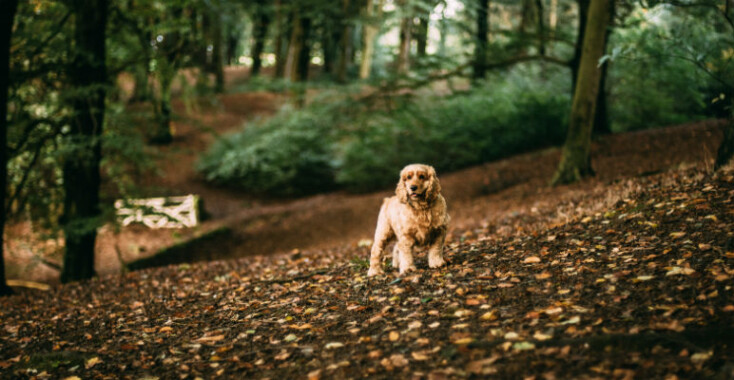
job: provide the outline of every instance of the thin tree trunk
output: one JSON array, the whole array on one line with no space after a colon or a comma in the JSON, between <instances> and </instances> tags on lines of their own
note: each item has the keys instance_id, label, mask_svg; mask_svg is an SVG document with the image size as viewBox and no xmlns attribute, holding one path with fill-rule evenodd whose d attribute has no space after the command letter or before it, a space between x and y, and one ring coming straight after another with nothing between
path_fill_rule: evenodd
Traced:
<instances>
[{"instance_id":1,"label":"thin tree trunk","mask_svg":"<svg viewBox=\"0 0 734 380\"><path fill-rule=\"evenodd\" d=\"M474 56L473 75L473 79L481 79L486 77L486 67L488 36L488 31L489 27L488 22L488 18L489 0L477 0L476 31L476 43Z\"/></svg>"},{"instance_id":2,"label":"thin tree trunk","mask_svg":"<svg viewBox=\"0 0 734 380\"><path fill-rule=\"evenodd\" d=\"M537 18L538 50L540 55L546 55L546 37L545 16L545 12L543 4L543 0L535 0L536 14Z\"/></svg>"},{"instance_id":3,"label":"thin tree trunk","mask_svg":"<svg viewBox=\"0 0 734 380\"><path fill-rule=\"evenodd\" d=\"M549 38L553 38L555 35L555 31L557 26L558 10L558 0L551 0L550 4L549 15Z\"/></svg>"},{"instance_id":4,"label":"thin tree trunk","mask_svg":"<svg viewBox=\"0 0 734 380\"><path fill-rule=\"evenodd\" d=\"M311 49L310 40L312 20L309 18L302 18L301 22L302 30L302 37L300 42L301 46L297 67L297 74L294 81L308 81L311 53Z\"/></svg>"},{"instance_id":5,"label":"thin tree trunk","mask_svg":"<svg viewBox=\"0 0 734 380\"><path fill-rule=\"evenodd\" d=\"M360 64L360 79L369 79L370 74L375 45L375 40L379 30L378 22L381 18L384 0L378 0L377 5L377 15L376 20L372 20L372 16L376 13L374 11L373 0L367 0L366 11L367 22L364 26L362 60Z\"/></svg>"},{"instance_id":6,"label":"thin tree trunk","mask_svg":"<svg viewBox=\"0 0 734 380\"><path fill-rule=\"evenodd\" d=\"M7 105L9 85L9 72L10 46L15 14L17 10L18 0L0 0L0 195L2 211L2 215L0 215L0 296L12 294L12 290L7 284L5 276L4 249L4 229L6 221L6 217L5 206L7 194L7 131L8 127L7 120Z\"/></svg>"},{"instance_id":7,"label":"thin tree trunk","mask_svg":"<svg viewBox=\"0 0 734 380\"><path fill-rule=\"evenodd\" d=\"M277 0L275 3L275 19L277 31L275 41L275 71L274 76L277 78L283 78L285 71L285 65L288 47L286 43L285 47L284 44L285 36L288 36L283 19L283 6L281 0Z\"/></svg>"},{"instance_id":8,"label":"thin tree trunk","mask_svg":"<svg viewBox=\"0 0 734 380\"><path fill-rule=\"evenodd\" d=\"M159 98L157 102L156 113L156 128L149 141L154 144L168 144L173 141L171 99L171 89L176 70L172 63L164 59L159 60L158 72L159 92Z\"/></svg>"},{"instance_id":9,"label":"thin tree trunk","mask_svg":"<svg viewBox=\"0 0 734 380\"><path fill-rule=\"evenodd\" d=\"M426 55L428 36L429 19L429 15L424 15L419 18L419 23L416 38L417 50L417 54L419 57L423 57Z\"/></svg>"},{"instance_id":10,"label":"thin tree trunk","mask_svg":"<svg viewBox=\"0 0 734 380\"><path fill-rule=\"evenodd\" d=\"M285 63L284 72L285 76L292 81L297 81L297 66L300 59L301 51L303 47L302 43L303 35L302 19L294 14L293 21L291 25L292 29L288 46L288 52Z\"/></svg>"},{"instance_id":11,"label":"thin tree trunk","mask_svg":"<svg viewBox=\"0 0 734 380\"><path fill-rule=\"evenodd\" d=\"M83 94L72 99L74 113L71 131L69 136L74 148L65 159L63 166L64 205L63 226L65 237L65 252L61 277L61 282L67 282L86 279L94 276L94 261L96 229L99 224L100 212L99 207L101 144L100 140L103 132L107 76L105 63L106 53L105 41L108 5L107 0L77 0L72 3L75 14L75 27L74 36L76 53L69 74L71 85Z\"/></svg>"},{"instance_id":12,"label":"thin tree trunk","mask_svg":"<svg viewBox=\"0 0 734 380\"><path fill-rule=\"evenodd\" d=\"M411 34L412 24L412 18L408 17L404 17L401 21L400 28L400 41L397 65L397 74L406 74L410 67Z\"/></svg>"},{"instance_id":13,"label":"thin tree trunk","mask_svg":"<svg viewBox=\"0 0 734 380\"><path fill-rule=\"evenodd\" d=\"M217 9L211 16L214 18L214 24L212 30L213 35L212 40L213 47L212 54L212 63L215 76L215 93L223 93L225 85L224 70L224 59L223 42L222 19Z\"/></svg>"},{"instance_id":14,"label":"thin tree trunk","mask_svg":"<svg viewBox=\"0 0 734 380\"><path fill-rule=\"evenodd\" d=\"M264 50L265 41L271 18L268 10L264 9L266 6L262 0L257 2L256 9L256 18L253 31L254 43L252 50L252 56L253 62L251 72L251 77L255 77L259 75L262 64L261 56Z\"/></svg>"},{"instance_id":15,"label":"thin tree trunk","mask_svg":"<svg viewBox=\"0 0 734 380\"><path fill-rule=\"evenodd\" d=\"M327 19L324 23L323 30L321 38L322 42L323 60L323 72L326 74L332 75L335 69L337 58L337 50L338 42L340 39L338 29L335 25L335 19Z\"/></svg>"},{"instance_id":16,"label":"thin tree trunk","mask_svg":"<svg viewBox=\"0 0 734 380\"><path fill-rule=\"evenodd\" d=\"M580 61L581 61L582 50L588 15L589 4L590 0L577 0L579 21L578 24L577 36L574 50L574 54L570 62L572 81L572 94L575 93Z\"/></svg>"},{"instance_id":17,"label":"thin tree trunk","mask_svg":"<svg viewBox=\"0 0 734 380\"><path fill-rule=\"evenodd\" d=\"M562 151L561 161L552 181L553 184L562 184L575 182L583 178L594 174L592 169L590 157L591 136L598 94L601 71L598 67L598 61L603 56L605 49L605 36L609 23L611 11L610 0L592 0L589 9L587 26L585 33L577 83L572 105L567 138Z\"/></svg>"},{"instance_id":18,"label":"thin tree trunk","mask_svg":"<svg viewBox=\"0 0 734 380\"><path fill-rule=\"evenodd\" d=\"M347 80L347 71L351 60L352 34L351 14L350 10L352 6L349 0L342 0L341 34L339 44L339 60L336 74L336 78L339 83L345 83Z\"/></svg>"}]
</instances>

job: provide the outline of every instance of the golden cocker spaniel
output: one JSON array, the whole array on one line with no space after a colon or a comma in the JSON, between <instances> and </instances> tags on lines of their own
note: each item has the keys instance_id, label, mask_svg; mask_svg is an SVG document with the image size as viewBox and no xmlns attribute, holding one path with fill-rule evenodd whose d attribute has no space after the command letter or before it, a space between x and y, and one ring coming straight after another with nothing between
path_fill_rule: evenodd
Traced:
<instances>
[{"instance_id":1,"label":"golden cocker spaniel","mask_svg":"<svg viewBox=\"0 0 734 380\"><path fill-rule=\"evenodd\" d=\"M434 168L428 165L418 164L411 164L402 169L395 196L384 199L378 218L373 245L371 250L369 276L382 274L381 260L386 245L396 237L397 241L392 253L392 265L399 268L400 275L415 268L413 261L413 252L415 248L428 247L428 263L431 268L439 267L445 264L443 257L443 247L450 219L445 200L441 193L441 187Z\"/></svg>"}]
</instances>

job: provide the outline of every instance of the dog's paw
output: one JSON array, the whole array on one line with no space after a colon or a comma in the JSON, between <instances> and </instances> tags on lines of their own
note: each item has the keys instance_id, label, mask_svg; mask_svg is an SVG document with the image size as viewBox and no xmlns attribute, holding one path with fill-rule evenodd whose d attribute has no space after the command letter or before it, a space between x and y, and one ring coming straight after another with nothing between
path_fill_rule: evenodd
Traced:
<instances>
[{"instance_id":1,"label":"dog's paw","mask_svg":"<svg viewBox=\"0 0 734 380\"><path fill-rule=\"evenodd\" d=\"M441 257L437 257L439 258L429 258L429 267L432 268L437 268L445 265L446 263L446 261Z\"/></svg>"},{"instance_id":2,"label":"dog's paw","mask_svg":"<svg viewBox=\"0 0 734 380\"><path fill-rule=\"evenodd\" d=\"M370 268L367 275L368 277L372 277L378 275L380 275L384 273L382 269L381 268L371 267Z\"/></svg>"},{"instance_id":3,"label":"dog's paw","mask_svg":"<svg viewBox=\"0 0 734 380\"><path fill-rule=\"evenodd\" d=\"M411 265L406 268L400 268L399 274L402 275L408 272L413 272L417 270L415 266Z\"/></svg>"}]
</instances>

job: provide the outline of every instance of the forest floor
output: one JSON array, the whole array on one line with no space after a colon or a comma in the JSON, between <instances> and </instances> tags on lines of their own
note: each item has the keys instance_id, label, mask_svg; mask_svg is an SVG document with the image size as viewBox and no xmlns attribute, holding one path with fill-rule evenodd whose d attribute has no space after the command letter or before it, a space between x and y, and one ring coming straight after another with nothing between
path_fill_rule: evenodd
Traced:
<instances>
[{"instance_id":1,"label":"forest floor","mask_svg":"<svg viewBox=\"0 0 734 380\"><path fill-rule=\"evenodd\" d=\"M423 253L417 259L418 271L402 278L388 266L384 277L366 278L369 245L380 203L391 191L359 195L336 193L291 200L255 198L205 185L191 168L196 153L203 150L216 134L225 132L258 114L273 112L284 98L267 93L221 95L211 114L179 119L175 143L161 150L161 170L166 176L151 185L201 194L212 217L201 230L228 227L230 235L197 245L190 259L210 260L101 276L89 282L54 287L45 291L17 287L17 295L0 299L0 378L364 378L567 378L732 378L734 374L734 289L734 172L731 168L710 176L710 164L721 133L717 121L604 137L593 145L596 178L571 186L549 187L547 182L558 161L558 149L547 149L452 173L439 173L453 220L446 248L448 266L428 270ZM140 237L154 248L156 239L178 239L168 230L163 238L138 229L117 239Z\"/></svg>"}]
</instances>

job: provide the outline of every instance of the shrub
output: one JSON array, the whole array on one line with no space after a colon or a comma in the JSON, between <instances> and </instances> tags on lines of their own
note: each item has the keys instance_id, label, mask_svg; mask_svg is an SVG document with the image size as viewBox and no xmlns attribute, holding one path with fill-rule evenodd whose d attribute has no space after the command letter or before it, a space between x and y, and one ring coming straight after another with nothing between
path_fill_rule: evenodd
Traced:
<instances>
[{"instance_id":1,"label":"shrub","mask_svg":"<svg viewBox=\"0 0 734 380\"><path fill-rule=\"evenodd\" d=\"M375 115L363 121L357 132L345 139L339 148L339 169L336 180L351 190L364 191L382 187L394 181L398 171L403 165L413 162L429 163L441 171L450 171L480 163L494 160L518 153L551 145L560 144L565 136L567 114L570 106L568 91L558 91L556 87L563 86L563 79L556 77L545 85L530 84L513 75L503 81L490 81L493 85L480 88L468 94L446 98L424 98L394 112ZM532 92L525 86L537 86Z\"/></svg>"},{"instance_id":2,"label":"shrub","mask_svg":"<svg viewBox=\"0 0 734 380\"><path fill-rule=\"evenodd\" d=\"M320 192L333 188L334 180L333 153L333 135L328 122L328 107L311 107L303 110L286 109L271 119L249 126L240 132L219 139L199 161L197 167L199 171L204 173L208 181L241 188L258 193L268 193L284 195L296 195Z\"/></svg>"},{"instance_id":3,"label":"shrub","mask_svg":"<svg viewBox=\"0 0 734 380\"><path fill-rule=\"evenodd\" d=\"M497 159L521 152L562 142L570 103L567 72L548 72L549 79L542 82L528 81L530 67L516 70L469 93L447 97L425 96L400 104L391 111L379 110L354 102L342 93L336 100L332 95L299 110L285 108L274 117L219 140L201 159L198 166L208 180L242 188L248 191L291 195L319 192L338 186L359 192L385 187L396 181L397 173L404 164L419 162L430 164L443 172Z\"/></svg>"}]
</instances>

